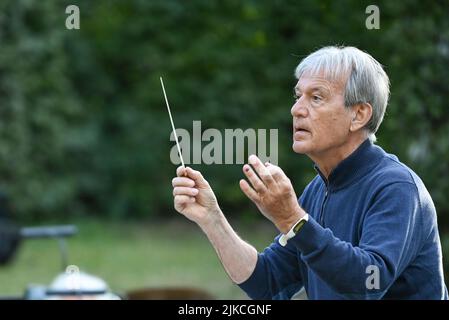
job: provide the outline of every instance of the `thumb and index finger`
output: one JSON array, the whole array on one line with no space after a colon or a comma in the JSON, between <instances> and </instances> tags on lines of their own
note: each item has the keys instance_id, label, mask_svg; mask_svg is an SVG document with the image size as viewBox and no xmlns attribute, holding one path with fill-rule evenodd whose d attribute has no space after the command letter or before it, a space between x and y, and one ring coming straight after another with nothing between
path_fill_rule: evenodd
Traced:
<instances>
[{"instance_id":1,"label":"thumb and index finger","mask_svg":"<svg viewBox=\"0 0 449 320\"><path fill-rule=\"evenodd\" d=\"M205 180L200 171L195 170L189 167L185 167L181 166L177 168L176 172L178 177L186 177L192 179L195 183L196 186L201 187L207 187L209 183Z\"/></svg>"}]
</instances>

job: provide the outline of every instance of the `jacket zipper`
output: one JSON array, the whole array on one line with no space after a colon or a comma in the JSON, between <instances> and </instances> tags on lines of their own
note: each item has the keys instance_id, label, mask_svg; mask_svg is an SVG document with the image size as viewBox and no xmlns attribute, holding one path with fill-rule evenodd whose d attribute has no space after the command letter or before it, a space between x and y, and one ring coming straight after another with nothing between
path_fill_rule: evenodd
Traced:
<instances>
[{"instance_id":1,"label":"jacket zipper","mask_svg":"<svg viewBox=\"0 0 449 320\"><path fill-rule=\"evenodd\" d=\"M326 190L325 195L321 208L320 214L320 218L319 220L322 227L324 227L324 212L328 197L329 192L327 187L326 185Z\"/></svg>"}]
</instances>

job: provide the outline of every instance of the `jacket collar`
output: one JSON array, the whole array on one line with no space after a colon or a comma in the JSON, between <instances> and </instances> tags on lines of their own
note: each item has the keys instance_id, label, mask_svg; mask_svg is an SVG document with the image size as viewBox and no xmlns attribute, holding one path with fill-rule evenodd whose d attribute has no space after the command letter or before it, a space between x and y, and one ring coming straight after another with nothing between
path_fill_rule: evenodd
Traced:
<instances>
[{"instance_id":1,"label":"jacket collar","mask_svg":"<svg viewBox=\"0 0 449 320\"><path fill-rule=\"evenodd\" d=\"M321 172L316 164L313 166L323 180L329 190L334 191L342 188L353 183L370 172L373 168L386 153L379 147L375 145L367 138L357 149L335 167L330 174L328 180Z\"/></svg>"}]
</instances>

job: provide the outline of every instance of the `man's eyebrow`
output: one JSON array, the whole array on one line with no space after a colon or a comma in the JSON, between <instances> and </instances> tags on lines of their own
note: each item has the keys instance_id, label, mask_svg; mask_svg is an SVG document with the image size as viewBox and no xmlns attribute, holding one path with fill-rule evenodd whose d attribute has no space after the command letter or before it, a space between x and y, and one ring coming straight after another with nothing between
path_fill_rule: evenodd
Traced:
<instances>
[{"instance_id":1,"label":"man's eyebrow","mask_svg":"<svg viewBox=\"0 0 449 320\"><path fill-rule=\"evenodd\" d=\"M326 86L319 85L311 87L306 90L308 92L312 92L317 91L325 93L329 93L330 91ZM293 89L294 93L302 92L300 88L297 86L296 85Z\"/></svg>"}]
</instances>

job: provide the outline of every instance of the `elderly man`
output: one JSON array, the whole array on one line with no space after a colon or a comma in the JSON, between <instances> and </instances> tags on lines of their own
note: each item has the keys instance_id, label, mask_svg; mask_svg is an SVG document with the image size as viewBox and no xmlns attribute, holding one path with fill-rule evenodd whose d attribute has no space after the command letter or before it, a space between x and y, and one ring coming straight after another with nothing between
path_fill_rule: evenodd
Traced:
<instances>
[{"instance_id":1,"label":"elderly man","mask_svg":"<svg viewBox=\"0 0 449 320\"><path fill-rule=\"evenodd\" d=\"M198 224L210 240L230 278L253 299L289 299L303 287L310 299L448 299L442 268L442 255L435 208L430 195L419 177L395 156L374 145L376 133L383 119L389 96L389 80L381 65L371 56L353 47L325 47L313 53L300 62L295 73L298 81L294 89L296 100L291 109L293 120L293 149L296 153L305 154L314 162L317 175L307 186L298 200L290 180L279 167L268 163L264 164L252 154L242 169L249 182L241 179L240 187L247 197L255 203L260 212L274 224L280 232L272 244L260 253L236 234L221 211L210 185L199 172L189 168L179 167L173 182L174 203L176 210Z\"/></svg>"}]
</instances>

